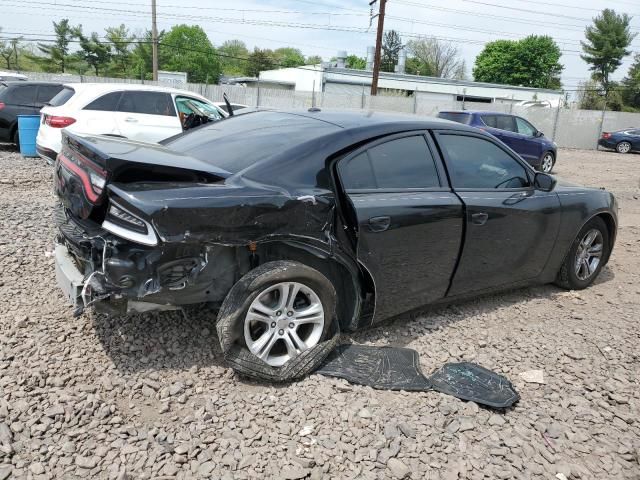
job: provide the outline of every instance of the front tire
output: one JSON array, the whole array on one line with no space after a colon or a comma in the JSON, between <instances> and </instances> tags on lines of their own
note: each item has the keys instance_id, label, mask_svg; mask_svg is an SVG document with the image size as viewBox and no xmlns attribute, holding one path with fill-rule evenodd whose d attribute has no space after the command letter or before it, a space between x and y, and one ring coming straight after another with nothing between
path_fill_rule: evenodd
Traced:
<instances>
[{"instance_id":1,"label":"front tire","mask_svg":"<svg viewBox=\"0 0 640 480\"><path fill-rule=\"evenodd\" d=\"M597 277L608 258L610 247L608 230L604 221L600 217L595 217L585 224L574 241L556 279L556 284L562 288L574 290L580 290L590 286Z\"/></svg>"},{"instance_id":2,"label":"front tire","mask_svg":"<svg viewBox=\"0 0 640 480\"><path fill-rule=\"evenodd\" d=\"M631 148L631 143L626 141L620 141L616 146L616 150L618 153L625 154L630 152Z\"/></svg>"},{"instance_id":3,"label":"front tire","mask_svg":"<svg viewBox=\"0 0 640 480\"><path fill-rule=\"evenodd\" d=\"M290 381L305 376L317 368L335 346L338 338L335 315L336 293L332 283L320 272L299 262L287 261L276 261L263 264L246 274L232 287L224 301L219 313L216 326L221 347L227 361L235 371L249 377L272 381Z\"/></svg>"},{"instance_id":4,"label":"front tire","mask_svg":"<svg viewBox=\"0 0 640 480\"><path fill-rule=\"evenodd\" d=\"M555 158L553 152L545 152L542 157L540 167L540 171L548 174L552 171L555 164Z\"/></svg>"}]
</instances>

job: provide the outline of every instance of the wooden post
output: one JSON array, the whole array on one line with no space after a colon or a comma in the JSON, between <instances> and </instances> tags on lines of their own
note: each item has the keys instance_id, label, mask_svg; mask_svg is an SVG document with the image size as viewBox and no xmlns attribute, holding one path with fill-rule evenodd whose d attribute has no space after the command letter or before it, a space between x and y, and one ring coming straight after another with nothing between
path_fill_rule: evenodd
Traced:
<instances>
[{"instance_id":1,"label":"wooden post","mask_svg":"<svg viewBox=\"0 0 640 480\"><path fill-rule=\"evenodd\" d=\"M373 96L377 95L379 71L380 67L381 57L382 40L384 25L384 20L386 0L378 0L380 1L378 17L378 21L375 52L374 59L374 64L373 68L371 89L370 94Z\"/></svg>"}]
</instances>

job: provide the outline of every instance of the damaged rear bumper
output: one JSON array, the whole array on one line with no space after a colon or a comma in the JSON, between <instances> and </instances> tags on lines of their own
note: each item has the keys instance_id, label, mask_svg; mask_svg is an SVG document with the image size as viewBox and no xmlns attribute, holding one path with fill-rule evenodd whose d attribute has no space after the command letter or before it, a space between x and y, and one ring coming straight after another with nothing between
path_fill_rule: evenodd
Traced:
<instances>
[{"instance_id":1,"label":"damaged rear bumper","mask_svg":"<svg viewBox=\"0 0 640 480\"><path fill-rule=\"evenodd\" d=\"M103 229L98 224L74 219L61 206L56 210L55 219L58 229L55 252L55 264L57 281L60 289L78 311L92 305L103 313L119 314L132 311L164 310L178 308L183 305L221 301L235 280L235 267L237 263L232 249L214 245L210 246L199 244L167 244L151 247L137 244L119 237Z\"/></svg>"}]
</instances>

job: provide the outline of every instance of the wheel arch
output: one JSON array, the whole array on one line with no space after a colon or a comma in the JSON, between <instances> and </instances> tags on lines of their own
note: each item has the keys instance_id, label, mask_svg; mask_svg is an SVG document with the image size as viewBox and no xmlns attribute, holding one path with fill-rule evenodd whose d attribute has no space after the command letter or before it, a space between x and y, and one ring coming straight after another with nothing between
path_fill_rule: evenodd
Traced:
<instances>
[{"instance_id":1,"label":"wheel arch","mask_svg":"<svg viewBox=\"0 0 640 480\"><path fill-rule=\"evenodd\" d=\"M332 253L327 249L312 242L296 239L283 239L279 240L264 242L258 245L257 252L260 264L272 261L283 260L296 261L315 269L327 277L335 287L337 295L337 302L336 312L341 330L353 331L359 327L359 321L370 280L350 257L340 253Z\"/></svg>"}]
</instances>

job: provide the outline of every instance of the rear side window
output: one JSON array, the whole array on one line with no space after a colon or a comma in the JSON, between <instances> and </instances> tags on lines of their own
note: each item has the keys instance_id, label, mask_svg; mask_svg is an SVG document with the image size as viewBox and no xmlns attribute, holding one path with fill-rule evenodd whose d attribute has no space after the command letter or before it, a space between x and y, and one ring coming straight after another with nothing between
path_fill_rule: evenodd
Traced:
<instances>
[{"instance_id":1,"label":"rear side window","mask_svg":"<svg viewBox=\"0 0 640 480\"><path fill-rule=\"evenodd\" d=\"M35 103L36 87L35 85L30 85L28 86L17 86L12 88L9 95L7 99L9 103L17 105L31 105Z\"/></svg>"},{"instance_id":2,"label":"rear side window","mask_svg":"<svg viewBox=\"0 0 640 480\"><path fill-rule=\"evenodd\" d=\"M438 118L449 120L459 123L466 124L466 125L470 124L471 120L471 115L467 113L447 112L438 112Z\"/></svg>"},{"instance_id":3,"label":"rear side window","mask_svg":"<svg viewBox=\"0 0 640 480\"><path fill-rule=\"evenodd\" d=\"M439 187L440 185L434 160L423 136L417 135L393 140L371 147L366 151L341 163L338 168L344 186L346 190L361 189L385 189L428 188Z\"/></svg>"},{"instance_id":4,"label":"rear side window","mask_svg":"<svg viewBox=\"0 0 640 480\"><path fill-rule=\"evenodd\" d=\"M118 111L122 112L168 116L175 116L176 114L171 95L167 93L157 92L133 91L125 91L118 107Z\"/></svg>"},{"instance_id":5,"label":"rear side window","mask_svg":"<svg viewBox=\"0 0 640 480\"><path fill-rule=\"evenodd\" d=\"M84 107L84 110L103 111L116 111L122 92L111 92L99 97Z\"/></svg>"},{"instance_id":6,"label":"rear side window","mask_svg":"<svg viewBox=\"0 0 640 480\"><path fill-rule=\"evenodd\" d=\"M54 106L59 106L64 105L75 93L75 89L68 87L63 87L61 91L56 95L48 101L49 105Z\"/></svg>"},{"instance_id":7,"label":"rear side window","mask_svg":"<svg viewBox=\"0 0 640 480\"><path fill-rule=\"evenodd\" d=\"M496 121L495 128L507 131L516 132L518 131L516 126L515 117L510 116L506 115L499 115L495 116L495 123Z\"/></svg>"},{"instance_id":8,"label":"rear side window","mask_svg":"<svg viewBox=\"0 0 640 480\"><path fill-rule=\"evenodd\" d=\"M485 125L493 128L497 128L496 116L494 115L481 115L482 120Z\"/></svg>"},{"instance_id":9,"label":"rear side window","mask_svg":"<svg viewBox=\"0 0 640 480\"><path fill-rule=\"evenodd\" d=\"M439 139L440 145L446 154L449 171L454 188L482 189L523 188L529 186L529 180L525 168L505 151L500 148L489 140L470 136L447 134L440 134Z\"/></svg>"},{"instance_id":10,"label":"rear side window","mask_svg":"<svg viewBox=\"0 0 640 480\"><path fill-rule=\"evenodd\" d=\"M36 103L42 104L49 102L53 98L61 91L63 87L59 85L40 85L37 92L36 99Z\"/></svg>"}]
</instances>

